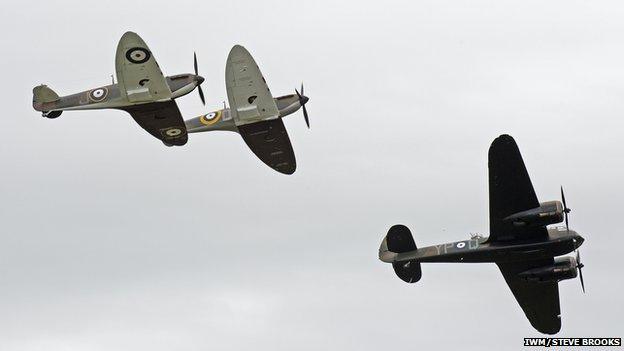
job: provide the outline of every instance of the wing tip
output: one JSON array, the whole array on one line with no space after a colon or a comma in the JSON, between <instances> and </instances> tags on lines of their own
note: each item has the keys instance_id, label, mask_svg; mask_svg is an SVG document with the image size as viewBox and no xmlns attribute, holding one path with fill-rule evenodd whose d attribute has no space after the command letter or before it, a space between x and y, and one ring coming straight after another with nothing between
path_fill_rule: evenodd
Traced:
<instances>
[{"instance_id":1,"label":"wing tip","mask_svg":"<svg viewBox=\"0 0 624 351\"><path fill-rule=\"evenodd\" d=\"M276 171L282 174L289 175L291 175L295 173L296 169L296 165L294 164L292 165L288 165L285 167L270 167L272 168Z\"/></svg>"},{"instance_id":2,"label":"wing tip","mask_svg":"<svg viewBox=\"0 0 624 351\"><path fill-rule=\"evenodd\" d=\"M131 31L126 31L121 37L119 41L118 48L118 50L121 50L123 45L136 45L140 46L147 47L147 45L143 39L135 32Z\"/></svg>"},{"instance_id":3,"label":"wing tip","mask_svg":"<svg viewBox=\"0 0 624 351\"><path fill-rule=\"evenodd\" d=\"M519 154L519 149L517 144L514 138L510 135L506 134L502 134L493 141L489 149L490 158L494 152L501 150L516 150Z\"/></svg>"},{"instance_id":4,"label":"wing tip","mask_svg":"<svg viewBox=\"0 0 624 351\"><path fill-rule=\"evenodd\" d=\"M122 39L123 37L136 36L138 37L138 34L135 32L131 31L127 31L122 35Z\"/></svg>"},{"instance_id":5,"label":"wing tip","mask_svg":"<svg viewBox=\"0 0 624 351\"><path fill-rule=\"evenodd\" d=\"M496 145L494 144L507 143L514 143L515 145L515 140L511 135L507 134L501 134L501 135L494 139L493 143L492 141L492 146Z\"/></svg>"},{"instance_id":6,"label":"wing tip","mask_svg":"<svg viewBox=\"0 0 624 351\"><path fill-rule=\"evenodd\" d=\"M229 58L230 58L234 56L250 56L251 58L251 55L247 49L243 46L239 44L235 44L231 49L229 55L228 54Z\"/></svg>"},{"instance_id":7,"label":"wing tip","mask_svg":"<svg viewBox=\"0 0 624 351\"><path fill-rule=\"evenodd\" d=\"M246 48L243 45L239 44L235 44L232 48L231 50L245 50L246 52Z\"/></svg>"},{"instance_id":8,"label":"wing tip","mask_svg":"<svg viewBox=\"0 0 624 351\"><path fill-rule=\"evenodd\" d=\"M561 329L561 317L562 316L558 315L556 321L554 322L543 325L538 323L537 321L530 320L531 323L534 328L541 333L551 335L557 334Z\"/></svg>"}]
</instances>

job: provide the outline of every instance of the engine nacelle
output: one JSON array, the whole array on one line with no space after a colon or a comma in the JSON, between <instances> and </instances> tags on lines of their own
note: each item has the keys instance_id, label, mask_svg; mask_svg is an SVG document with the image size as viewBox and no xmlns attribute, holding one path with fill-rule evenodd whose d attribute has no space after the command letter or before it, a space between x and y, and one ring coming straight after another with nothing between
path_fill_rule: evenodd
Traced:
<instances>
[{"instance_id":1,"label":"engine nacelle","mask_svg":"<svg viewBox=\"0 0 624 351\"><path fill-rule=\"evenodd\" d=\"M576 278L577 274L577 263L575 257L564 257L556 258L554 265L536 268L519 273L519 277L526 280L531 281L547 282L550 281L557 281Z\"/></svg>"},{"instance_id":2,"label":"engine nacelle","mask_svg":"<svg viewBox=\"0 0 624 351\"><path fill-rule=\"evenodd\" d=\"M503 219L506 221L512 222L514 226L523 227L523 226L536 227L545 226L550 224L561 223L564 219L564 207L560 201L550 201L548 202L540 203L539 207L513 214Z\"/></svg>"}]
</instances>

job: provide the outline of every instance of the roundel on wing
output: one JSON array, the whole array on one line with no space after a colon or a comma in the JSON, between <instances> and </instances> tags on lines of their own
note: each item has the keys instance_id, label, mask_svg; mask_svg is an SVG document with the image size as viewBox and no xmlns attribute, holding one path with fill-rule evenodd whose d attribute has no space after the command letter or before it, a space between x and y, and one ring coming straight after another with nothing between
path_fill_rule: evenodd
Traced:
<instances>
[{"instance_id":1,"label":"roundel on wing","mask_svg":"<svg viewBox=\"0 0 624 351\"><path fill-rule=\"evenodd\" d=\"M172 128L165 131L165 134L170 137L175 137L180 135L181 133L182 135L182 130L178 128Z\"/></svg>"},{"instance_id":2,"label":"roundel on wing","mask_svg":"<svg viewBox=\"0 0 624 351\"><path fill-rule=\"evenodd\" d=\"M208 126L216 123L220 120L221 116L221 111L215 111L217 112L212 112L207 114L200 117L200 122L203 124Z\"/></svg>"},{"instance_id":3,"label":"roundel on wing","mask_svg":"<svg viewBox=\"0 0 624 351\"><path fill-rule=\"evenodd\" d=\"M147 49L139 47L135 47L128 50L127 50L125 55L128 61L133 62L131 63L139 64L147 62L150 58L151 57L151 53Z\"/></svg>"},{"instance_id":4,"label":"roundel on wing","mask_svg":"<svg viewBox=\"0 0 624 351\"><path fill-rule=\"evenodd\" d=\"M89 99L93 101L94 102L100 102L104 100L107 97L108 93L108 89L105 87L101 88L99 88L91 90L88 95L89 95Z\"/></svg>"}]
</instances>

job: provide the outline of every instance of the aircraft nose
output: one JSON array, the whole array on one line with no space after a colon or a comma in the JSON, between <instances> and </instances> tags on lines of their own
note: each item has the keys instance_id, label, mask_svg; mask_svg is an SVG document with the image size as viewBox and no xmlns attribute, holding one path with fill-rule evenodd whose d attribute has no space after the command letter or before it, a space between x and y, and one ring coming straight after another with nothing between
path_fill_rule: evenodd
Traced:
<instances>
[{"instance_id":1,"label":"aircraft nose","mask_svg":"<svg viewBox=\"0 0 624 351\"><path fill-rule=\"evenodd\" d=\"M197 83L197 85L201 85L204 81L205 79L201 76L197 75L195 79Z\"/></svg>"},{"instance_id":2,"label":"aircraft nose","mask_svg":"<svg viewBox=\"0 0 624 351\"><path fill-rule=\"evenodd\" d=\"M301 101L302 99L302 105L305 105L309 100L310 99L306 96L302 96Z\"/></svg>"},{"instance_id":3,"label":"aircraft nose","mask_svg":"<svg viewBox=\"0 0 624 351\"><path fill-rule=\"evenodd\" d=\"M582 236L578 235L576 239L576 246L577 248L581 246L583 244L584 240L584 238Z\"/></svg>"}]
</instances>

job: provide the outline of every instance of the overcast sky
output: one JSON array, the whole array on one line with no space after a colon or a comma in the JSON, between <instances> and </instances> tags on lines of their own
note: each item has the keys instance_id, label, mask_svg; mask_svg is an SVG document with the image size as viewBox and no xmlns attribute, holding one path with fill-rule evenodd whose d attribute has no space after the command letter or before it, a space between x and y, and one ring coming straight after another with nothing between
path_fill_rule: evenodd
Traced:
<instances>
[{"instance_id":1,"label":"overcast sky","mask_svg":"<svg viewBox=\"0 0 624 351\"><path fill-rule=\"evenodd\" d=\"M622 336L624 307L621 248L624 244L621 226L624 111L624 5L618 1L494 1L153 1L149 2L103 1L8 2L0 14L0 30L4 140L0 145L2 168L0 212L0 350L82 350L377 350L439 348L473 350L522 348L523 337L540 335L531 327L494 264L423 264L423 280L409 286L376 257L379 244L391 224L408 224L419 246L466 239L472 231L488 235L487 149L494 137L506 132L516 137L540 201L558 200L560 184L565 186L572 227L587 239L581 249L587 294L583 295L578 279L561 282L562 336ZM55 120L46 120L31 108L32 87L44 82L62 96L108 83L114 70L114 54L120 36L129 29L144 37L166 75L192 72L192 51L197 51L208 106L202 106L195 91L177 101L186 119L220 108L225 97L224 65L231 46L242 44L255 56L274 95L290 94L304 80L312 129L307 130L300 112L285 119L299 167L293 176L280 175L255 158L238 135L226 132L193 134L185 147L166 148L120 111L67 112Z\"/></svg>"}]
</instances>

